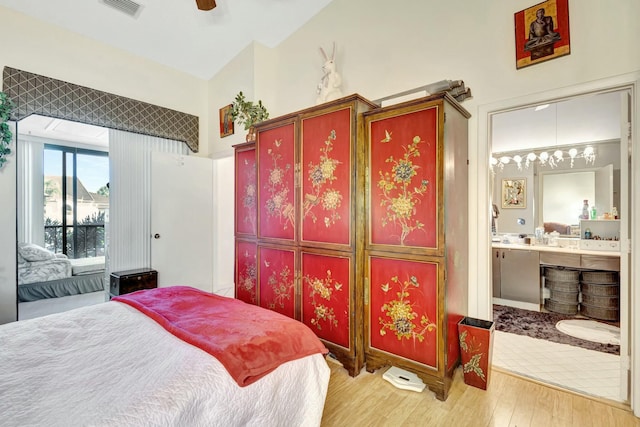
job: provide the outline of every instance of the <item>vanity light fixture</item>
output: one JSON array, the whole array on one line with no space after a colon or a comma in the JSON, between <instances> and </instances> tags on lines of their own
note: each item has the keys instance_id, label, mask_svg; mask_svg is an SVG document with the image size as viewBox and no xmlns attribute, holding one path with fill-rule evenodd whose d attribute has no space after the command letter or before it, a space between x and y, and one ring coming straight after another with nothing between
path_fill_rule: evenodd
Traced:
<instances>
[{"instance_id":1,"label":"vanity light fixture","mask_svg":"<svg viewBox=\"0 0 640 427\"><path fill-rule=\"evenodd\" d=\"M504 155L495 155L490 158L490 168L493 172L495 165L502 170L504 166L512 161L517 165L518 170L522 170L522 164L524 159L524 166L527 170L531 164L537 161L541 166L545 166L549 165L552 169L559 166L567 156L570 160L570 167L573 168L575 159L582 157L587 165L594 164L596 155L595 150L592 146L587 145L582 152L575 148L564 150L559 148L554 150L552 154L547 151L536 152L532 151L526 154Z\"/></svg>"}]
</instances>

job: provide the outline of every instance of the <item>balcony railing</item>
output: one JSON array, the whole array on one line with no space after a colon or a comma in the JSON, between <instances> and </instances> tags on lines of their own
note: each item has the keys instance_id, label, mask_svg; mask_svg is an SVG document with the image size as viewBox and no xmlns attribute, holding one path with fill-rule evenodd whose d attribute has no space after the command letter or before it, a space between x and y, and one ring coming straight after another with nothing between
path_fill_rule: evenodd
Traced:
<instances>
[{"instance_id":1,"label":"balcony railing","mask_svg":"<svg viewBox=\"0 0 640 427\"><path fill-rule=\"evenodd\" d=\"M84 224L75 226L76 235L74 240L74 228L71 224L66 227L66 232L67 246L65 251L63 247L63 225L45 225L45 244L46 248L55 253L64 253L71 258L81 258L101 256L105 255L105 235L104 224ZM74 241L76 243L74 248Z\"/></svg>"}]
</instances>

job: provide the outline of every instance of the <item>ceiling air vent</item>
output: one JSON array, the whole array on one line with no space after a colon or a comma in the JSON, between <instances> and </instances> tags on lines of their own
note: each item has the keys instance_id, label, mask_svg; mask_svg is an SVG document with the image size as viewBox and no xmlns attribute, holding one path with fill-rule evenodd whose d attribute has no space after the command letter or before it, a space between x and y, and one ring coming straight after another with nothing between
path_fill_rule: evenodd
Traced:
<instances>
[{"instance_id":1,"label":"ceiling air vent","mask_svg":"<svg viewBox=\"0 0 640 427\"><path fill-rule=\"evenodd\" d=\"M133 1L129 0L99 0L104 4L124 13L137 19L139 13L142 8L142 5Z\"/></svg>"}]
</instances>

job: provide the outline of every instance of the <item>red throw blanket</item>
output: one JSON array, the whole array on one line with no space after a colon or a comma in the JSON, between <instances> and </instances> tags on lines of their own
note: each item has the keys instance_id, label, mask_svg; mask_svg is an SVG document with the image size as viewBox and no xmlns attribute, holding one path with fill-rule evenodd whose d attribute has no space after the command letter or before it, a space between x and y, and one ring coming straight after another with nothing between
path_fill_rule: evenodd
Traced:
<instances>
[{"instance_id":1,"label":"red throw blanket","mask_svg":"<svg viewBox=\"0 0 640 427\"><path fill-rule=\"evenodd\" d=\"M275 312L237 300L207 293L187 286L175 286L140 291L116 297L112 301L118 301L132 306L156 321L168 331L184 341L200 348L218 359L241 387L251 384L275 369L283 363L317 353L327 354L328 350L306 325Z\"/></svg>"}]
</instances>

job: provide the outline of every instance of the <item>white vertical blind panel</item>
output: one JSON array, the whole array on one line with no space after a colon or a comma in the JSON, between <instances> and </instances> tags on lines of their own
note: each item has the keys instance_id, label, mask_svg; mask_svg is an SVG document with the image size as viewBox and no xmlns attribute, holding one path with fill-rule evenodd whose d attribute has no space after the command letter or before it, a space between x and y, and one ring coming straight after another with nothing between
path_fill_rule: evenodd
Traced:
<instances>
[{"instance_id":1,"label":"white vertical blind panel","mask_svg":"<svg viewBox=\"0 0 640 427\"><path fill-rule=\"evenodd\" d=\"M109 272L151 267L151 257L150 200L151 194L151 152L154 151L188 155L189 151L184 143L177 141L109 129L110 183L109 235L108 262L107 268Z\"/></svg>"},{"instance_id":2,"label":"white vertical blind panel","mask_svg":"<svg viewBox=\"0 0 640 427\"><path fill-rule=\"evenodd\" d=\"M43 198L44 190L44 144L20 136L16 142L17 154L17 161L19 162L17 183L18 189L17 201L18 225L18 241L37 244L44 247L44 202Z\"/></svg>"}]
</instances>

